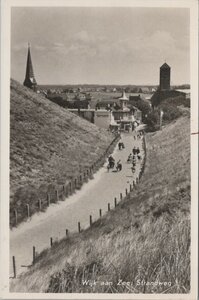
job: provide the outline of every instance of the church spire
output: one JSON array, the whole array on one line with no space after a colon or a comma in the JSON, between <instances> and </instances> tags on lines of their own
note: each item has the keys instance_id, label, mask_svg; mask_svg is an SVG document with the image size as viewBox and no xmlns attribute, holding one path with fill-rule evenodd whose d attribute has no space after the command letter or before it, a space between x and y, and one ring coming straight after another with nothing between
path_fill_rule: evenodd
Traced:
<instances>
[{"instance_id":1,"label":"church spire","mask_svg":"<svg viewBox=\"0 0 199 300\"><path fill-rule=\"evenodd\" d=\"M34 76L33 67L31 58L30 47L30 43L28 43L28 53L27 57L26 72L24 83L23 82L24 86L25 86L34 90L35 91L36 91L37 83Z\"/></svg>"}]
</instances>

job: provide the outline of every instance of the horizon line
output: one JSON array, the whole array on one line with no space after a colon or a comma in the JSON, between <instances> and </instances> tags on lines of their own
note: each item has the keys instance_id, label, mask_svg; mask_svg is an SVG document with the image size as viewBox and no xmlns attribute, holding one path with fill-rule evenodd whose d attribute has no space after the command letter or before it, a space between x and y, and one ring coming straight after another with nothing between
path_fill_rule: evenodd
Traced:
<instances>
[{"instance_id":1,"label":"horizon line","mask_svg":"<svg viewBox=\"0 0 199 300\"><path fill-rule=\"evenodd\" d=\"M64 84L60 83L43 83L39 84L39 83L36 85L61 85L59 86L64 85L62 86L69 85L89 85L104 86L136 86L134 87L139 86L157 86L159 85L148 84L142 85L144 84L136 84L138 85L134 84L111 84L95 83L68 83Z\"/></svg>"},{"instance_id":2,"label":"horizon line","mask_svg":"<svg viewBox=\"0 0 199 300\"><path fill-rule=\"evenodd\" d=\"M103 83L38 83L37 81L37 85L39 86L44 85L53 85L51 86L57 85L61 86L74 85L78 86L79 85L88 85L105 86L126 86L143 87L147 86L152 87L157 87L160 85L158 84L142 84L122 83L120 84L119 82L118 84L114 83L107 83L109 84ZM173 86L192 85L189 83L174 83L170 84L171 88ZM18 80L11 77L9 78L17 81L23 85L23 82Z\"/></svg>"},{"instance_id":3,"label":"horizon line","mask_svg":"<svg viewBox=\"0 0 199 300\"><path fill-rule=\"evenodd\" d=\"M155 86L156 87L160 85L158 84L130 84L126 83L128 84L125 84L121 83L123 84L107 83L109 84L103 83L37 83L37 85L58 85L62 86L71 85L88 85L105 86L133 86L137 87L136 86L140 87L151 86L151 87ZM169 85L171 86L175 86L188 85L190 86L190 83L176 83L174 84Z\"/></svg>"}]
</instances>

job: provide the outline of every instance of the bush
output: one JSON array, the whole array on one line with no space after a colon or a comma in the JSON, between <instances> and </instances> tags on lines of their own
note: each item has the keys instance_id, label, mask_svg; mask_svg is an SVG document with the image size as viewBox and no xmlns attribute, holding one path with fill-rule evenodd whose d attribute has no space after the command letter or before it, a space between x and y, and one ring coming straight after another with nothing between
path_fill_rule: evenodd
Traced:
<instances>
[{"instance_id":1,"label":"bush","mask_svg":"<svg viewBox=\"0 0 199 300\"><path fill-rule=\"evenodd\" d=\"M159 129L160 115L159 111L157 110L153 110L155 111L151 111L147 116L145 120L145 122L147 125L147 131L152 131L152 132L157 130Z\"/></svg>"},{"instance_id":2,"label":"bush","mask_svg":"<svg viewBox=\"0 0 199 300\"><path fill-rule=\"evenodd\" d=\"M132 105L139 109L142 113L142 120L145 124L146 119L146 115L147 115L151 112L151 108L148 102L144 100L140 99L142 100L134 100L132 101L131 99L131 105Z\"/></svg>"},{"instance_id":3,"label":"bush","mask_svg":"<svg viewBox=\"0 0 199 300\"><path fill-rule=\"evenodd\" d=\"M164 122L167 123L174 120L178 118L182 115L182 113L177 107L173 105L169 105L165 103L161 105L161 108L163 111L164 112L163 119Z\"/></svg>"},{"instance_id":4,"label":"bush","mask_svg":"<svg viewBox=\"0 0 199 300\"><path fill-rule=\"evenodd\" d=\"M62 107L66 108L68 105L67 106L67 101L65 100L60 96L48 96L47 98L51 101L57 104Z\"/></svg>"},{"instance_id":5,"label":"bush","mask_svg":"<svg viewBox=\"0 0 199 300\"><path fill-rule=\"evenodd\" d=\"M144 122L148 125L147 131L155 131L159 129L160 115L160 110L164 111L163 117L163 121L162 119L163 124L167 124L177 119L181 116L183 115L182 110L179 109L179 106L190 107L190 101L181 96L177 96L179 97L169 98L164 100L160 105L147 115L147 117Z\"/></svg>"},{"instance_id":6,"label":"bush","mask_svg":"<svg viewBox=\"0 0 199 300\"><path fill-rule=\"evenodd\" d=\"M182 106L190 108L190 99L187 99L183 96L176 96L178 97L169 98L163 101L162 103L163 105L165 104L170 105L175 107L179 106L183 105Z\"/></svg>"}]
</instances>

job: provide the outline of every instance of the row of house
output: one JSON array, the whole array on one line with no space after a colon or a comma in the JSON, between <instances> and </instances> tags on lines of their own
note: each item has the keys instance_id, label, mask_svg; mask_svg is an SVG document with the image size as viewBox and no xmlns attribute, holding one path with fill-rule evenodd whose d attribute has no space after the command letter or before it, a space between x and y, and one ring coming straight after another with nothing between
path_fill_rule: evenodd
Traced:
<instances>
[{"instance_id":1,"label":"row of house","mask_svg":"<svg viewBox=\"0 0 199 300\"><path fill-rule=\"evenodd\" d=\"M82 108L79 106L78 108L68 109L72 112L84 118L100 127L114 131L128 131L132 130L142 122L142 115L140 110L134 106L131 103L134 98L127 97L124 90L122 96L114 99L112 98L104 100L98 101L93 108L88 107L86 108ZM135 98L139 100L141 99L140 94Z\"/></svg>"}]
</instances>

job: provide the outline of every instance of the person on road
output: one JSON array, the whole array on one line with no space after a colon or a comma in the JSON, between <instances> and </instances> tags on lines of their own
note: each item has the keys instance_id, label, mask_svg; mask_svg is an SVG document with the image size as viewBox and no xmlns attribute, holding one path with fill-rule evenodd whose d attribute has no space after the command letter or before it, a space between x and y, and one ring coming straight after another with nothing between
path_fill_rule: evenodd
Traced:
<instances>
[{"instance_id":1,"label":"person on road","mask_svg":"<svg viewBox=\"0 0 199 300\"><path fill-rule=\"evenodd\" d=\"M137 157L133 156L132 165L134 168L136 165L136 158Z\"/></svg>"},{"instance_id":2,"label":"person on road","mask_svg":"<svg viewBox=\"0 0 199 300\"><path fill-rule=\"evenodd\" d=\"M136 151L137 155L140 153L140 150L138 146Z\"/></svg>"},{"instance_id":3,"label":"person on road","mask_svg":"<svg viewBox=\"0 0 199 300\"><path fill-rule=\"evenodd\" d=\"M121 161L120 159L117 163L116 168L117 171L121 171L122 170L122 166Z\"/></svg>"},{"instance_id":4,"label":"person on road","mask_svg":"<svg viewBox=\"0 0 199 300\"><path fill-rule=\"evenodd\" d=\"M121 150L125 148L124 143L123 142L119 142L118 145L119 150Z\"/></svg>"},{"instance_id":5,"label":"person on road","mask_svg":"<svg viewBox=\"0 0 199 300\"><path fill-rule=\"evenodd\" d=\"M111 154L108 158L109 164L111 161L115 161L115 160L112 156Z\"/></svg>"},{"instance_id":6,"label":"person on road","mask_svg":"<svg viewBox=\"0 0 199 300\"><path fill-rule=\"evenodd\" d=\"M111 154L108 158L109 166L109 168L114 168L115 162L115 160L112 156Z\"/></svg>"},{"instance_id":7,"label":"person on road","mask_svg":"<svg viewBox=\"0 0 199 300\"><path fill-rule=\"evenodd\" d=\"M135 167L133 166L131 167L132 173L135 173Z\"/></svg>"},{"instance_id":8,"label":"person on road","mask_svg":"<svg viewBox=\"0 0 199 300\"><path fill-rule=\"evenodd\" d=\"M136 155L137 151L134 145L132 152L133 152L133 155Z\"/></svg>"},{"instance_id":9,"label":"person on road","mask_svg":"<svg viewBox=\"0 0 199 300\"><path fill-rule=\"evenodd\" d=\"M128 157L127 162L131 162L132 158L132 153L130 153Z\"/></svg>"}]
</instances>

